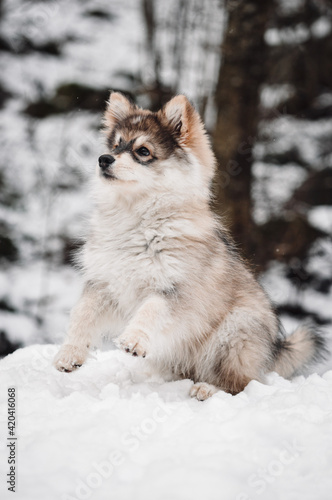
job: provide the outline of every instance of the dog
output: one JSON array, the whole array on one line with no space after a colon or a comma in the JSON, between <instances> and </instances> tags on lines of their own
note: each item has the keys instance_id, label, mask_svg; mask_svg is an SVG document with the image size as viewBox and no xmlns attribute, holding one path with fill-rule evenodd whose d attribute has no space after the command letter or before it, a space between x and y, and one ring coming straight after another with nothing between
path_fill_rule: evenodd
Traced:
<instances>
[{"instance_id":1,"label":"dog","mask_svg":"<svg viewBox=\"0 0 332 500\"><path fill-rule=\"evenodd\" d=\"M67 338L54 360L55 368L68 373L83 365L90 350L106 332L118 347L128 354L141 357L163 376L171 380L187 378L193 380L190 395L204 401L220 389L234 395L242 391L251 380L263 381L266 372L275 371L288 379L322 356L325 348L323 337L308 326L301 326L287 339L281 331L278 319L268 297L238 253L225 226L211 210L211 182L216 172L216 161L200 116L184 95L177 95L156 113L138 107L119 92L112 92L103 118L107 140L107 152L99 157L94 189L95 207L91 222L90 233L77 258L85 279L82 296L72 311Z\"/></svg>"}]
</instances>

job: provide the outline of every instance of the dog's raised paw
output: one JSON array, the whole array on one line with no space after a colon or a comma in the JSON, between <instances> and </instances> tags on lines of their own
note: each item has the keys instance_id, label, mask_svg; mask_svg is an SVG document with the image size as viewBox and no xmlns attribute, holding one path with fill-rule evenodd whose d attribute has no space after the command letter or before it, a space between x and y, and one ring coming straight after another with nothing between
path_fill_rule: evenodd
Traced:
<instances>
[{"instance_id":1,"label":"dog's raised paw","mask_svg":"<svg viewBox=\"0 0 332 500\"><path fill-rule=\"evenodd\" d=\"M57 370L65 372L71 372L82 366L86 359L88 354L88 349L72 345L67 344L62 346L57 354L54 359L53 364Z\"/></svg>"},{"instance_id":2,"label":"dog's raised paw","mask_svg":"<svg viewBox=\"0 0 332 500\"><path fill-rule=\"evenodd\" d=\"M146 334L142 332L125 332L115 340L115 344L121 349L127 353L131 354L133 356L139 356L145 358L147 354L147 349L148 345L147 338Z\"/></svg>"},{"instance_id":3,"label":"dog's raised paw","mask_svg":"<svg viewBox=\"0 0 332 500\"><path fill-rule=\"evenodd\" d=\"M218 392L218 388L213 385L207 383L201 382L203 383L197 383L192 386L190 390L190 396L192 397L196 397L197 400L202 401L206 400L207 399L217 392Z\"/></svg>"}]
</instances>

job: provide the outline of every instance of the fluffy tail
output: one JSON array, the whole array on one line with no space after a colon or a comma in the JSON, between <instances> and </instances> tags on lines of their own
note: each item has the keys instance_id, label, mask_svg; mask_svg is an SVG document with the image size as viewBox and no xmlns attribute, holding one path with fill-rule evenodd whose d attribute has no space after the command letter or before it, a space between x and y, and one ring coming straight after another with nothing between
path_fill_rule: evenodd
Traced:
<instances>
[{"instance_id":1,"label":"fluffy tail","mask_svg":"<svg viewBox=\"0 0 332 500\"><path fill-rule=\"evenodd\" d=\"M325 340L321 334L315 330L312 325L302 325L295 330L293 334L286 338L278 338L275 344L275 355L274 370L283 377L288 378L299 374L311 364L324 359L328 353Z\"/></svg>"}]
</instances>

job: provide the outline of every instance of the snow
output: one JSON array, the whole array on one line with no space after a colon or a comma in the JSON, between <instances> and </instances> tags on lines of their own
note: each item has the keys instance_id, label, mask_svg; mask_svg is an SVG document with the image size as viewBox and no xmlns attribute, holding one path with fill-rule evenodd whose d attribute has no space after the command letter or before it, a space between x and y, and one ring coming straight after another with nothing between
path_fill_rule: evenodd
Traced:
<instances>
[{"instance_id":1,"label":"snow","mask_svg":"<svg viewBox=\"0 0 332 500\"><path fill-rule=\"evenodd\" d=\"M265 152L275 153L288 151L294 148L298 149L300 159L314 169L321 170L326 167L329 167L331 158L325 153L322 141L323 137L330 137L332 132L332 121L329 119L323 119L315 121L302 120L298 118L280 114L274 121L262 121L260 125L261 131L261 135L272 139L271 143L258 143L255 147L255 154L259 159Z\"/></svg>"},{"instance_id":2,"label":"snow","mask_svg":"<svg viewBox=\"0 0 332 500\"><path fill-rule=\"evenodd\" d=\"M317 38L324 38L331 32L331 21L326 17L322 16L314 22L309 28L303 24L300 23L293 27L289 27L281 29L272 28L268 29L265 35L266 43L272 46L276 46L282 44L300 44L307 41L310 37L312 35Z\"/></svg>"},{"instance_id":3,"label":"snow","mask_svg":"<svg viewBox=\"0 0 332 500\"><path fill-rule=\"evenodd\" d=\"M258 224L262 224L268 221L271 217L281 213L285 204L288 200L296 188L300 186L307 176L306 171L298 165L289 163L281 167L273 164L266 164L262 162L255 162L252 167L254 179L252 190L253 198L255 202L253 213L254 219Z\"/></svg>"},{"instance_id":4,"label":"snow","mask_svg":"<svg viewBox=\"0 0 332 500\"><path fill-rule=\"evenodd\" d=\"M8 83L8 88L12 88L13 71L18 76L18 80L13 82L16 89L24 90L31 99L31 88L38 82L49 94L58 85L66 81L74 81L94 86L116 87L120 82L113 70L125 67L127 71L138 72L142 61L138 54L144 43L144 25L140 13L140 3L135 0L127 0L125 5L119 0L113 0L112 5L106 0L85 6L79 1L68 2L61 0L46 3L41 1L27 2L15 0L16 6L6 6L6 23L3 23L3 34L14 50L18 50L24 36L30 38L38 45L51 40L63 44L63 57L53 57L32 53L20 58L7 57L11 68L7 75L3 75L3 81ZM99 9L116 18L102 22L86 14L90 7ZM2 67L7 63L4 59Z\"/></svg>"},{"instance_id":5,"label":"snow","mask_svg":"<svg viewBox=\"0 0 332 500\"><path fill-rule=\"evenodd\" d=\"M315 208L311 209L308 215L308 219L311 224L312 225L324 231L329 234L332 234L332 207L328 206L316 206Z\"/></svg>"},{"instance_id":6,"label":"snow","mask_svg":"<svg viewBox=\"0 0 332 500\"><path fill-rule=\"evenodd\" d=\"M314 36L318 38L323 38L328 35L331 31L332 27L331 22L328 18L324 17L321 17L315 21L311 26L311 30Z\"/></svg>"},{"instance_id":7,"label":"snow","mask_svg":"<svg viewBox=\"0 0 332 500\"><path fill-rule=\"evenodd\" d=\"M304 24L300 23L293 27L289 27L281 29L271 28L266 31L265 36L265 40L268 45L273 46L277 46L281 44L300 44L306 41L310 38L310 31Z\"/></svg>"},{"instance_id":8,"label":"snow","mask_svg":"<svg viewBox=\"0 0 332 500\"><path fill-rule=\"evenodd\" d=\"M187 500L216 499L246 500L259 498L278 499L327 500L332 486L331 466L332 454L332 370L320 376L316 374L288 381L273 373L267 376L266 384L253 381L236 397L220 391L204 403L189 398L188 392L192 382L188 380L166 382L155 375L146 373L143 360L138 360L116 350L95 352L82 368L71 374L57 372L50 363L58 347L53 345L35 345L15 351L0 362L2 388L15 387L17 395L17 447L18 459L16 500L56 499L60 500L87 499ZM7 390L1 390L1 428L6 429ZM7 449L1 440L1 463L6 465ZM12 498L1 481L1 498Z\"/></svg>"},{"instance_id":9,"label":"snow","mask_svg":"<svg viewBox=\"0 0 332 500\"><path fill-rule=\"evenodd\" d=\"M78 299L82 288L81 280L76 271L67 265L59 269L49 266L44 262L40 261L20 268L16 267L0 272L0 288L3 292L2 300L9 304L15 311L9 312L0 310L0 324L8 333L12 341L20 342L24 345L29 345L38 342L42 339L47 342L53 341L58 342L63 340L65 326L68 320L70 310ZM39 318L43 318L42 329L38 326Z\"/></svg>"},{"instance_id":10,"label":"snow","mask_svg":"<svg viewBox=\"0 0 332 500\"><path fill-rule=\"evenodd\" d=\"M294 95L295 89L293 85L287 83L285 84L263 85L261 90L260 97L261 105L265 108L274 108L278 106L282 102Z\"/></svg>"},{"instance_id":11,"label":"snow","mask_svg":"<svg viewBox=\"0 0 332 500\"><path fill-rule=\"evenodd\" d=\"M303 7L304 1L305 0L278 0L277 3L277 8L284 14L291 14L297 11Z\"/></svg>"},{"instance_id":12,"label":"snow","mask_svg":"<svg viewBox=\"0 0 332 500\"><path fill-rule=\"evenodd\" d=\"M326 251L325 255L320 255L319 262L317 256L309 260L308 266L300 265L297 270L297 272L292 279L286 278L287 268L284 264L275 262L271 264L260 280L262 285L275 306L289 305L303 307L306 312L307 316L317 313L324 322L324 326L322 330L326 339L331 338L331 343L330 352L332 347L332 310L331 306L332 300L332 289L330 286L328 292L324 294L316 291L307 284L308 278L308 272L318 271L322 277L331 278L331 246L324 242L321 251ZM285 324L284 317L281 318L286 330L289 334L294 330L298 323L291 322L289 327Z\"/></svg>"},{"instance_id":13,"label":"snow","mask_svg":"<svg viewBox=\"0 0 332 500\"><path fill-rule=\"evenodd\" d=\"M310 259L308 265L308 271L315 273L319 276L326 278L331 278L332 272L332 248L331 241L327 239L320 238L314 243L310 253Z\"/></svg>"}]
</instances>

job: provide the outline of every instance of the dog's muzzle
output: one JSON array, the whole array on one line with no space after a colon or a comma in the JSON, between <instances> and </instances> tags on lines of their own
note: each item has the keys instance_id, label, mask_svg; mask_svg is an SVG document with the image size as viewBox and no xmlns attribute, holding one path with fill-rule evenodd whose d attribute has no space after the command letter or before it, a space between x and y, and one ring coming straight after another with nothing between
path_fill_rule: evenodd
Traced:
<instances>
[{"instance_id":1,"label":"dog's muzzle","mask_svg":"<svg viewBox=\"0 0 332 500\"><path fill-rule=\"evenodd\" d=\"M106 154L100 156L98 160L100 169L103 176L108 177L114 178L114 176L109 169L110 166L114 163L115 159L113 156Z\"/></svg>"}]
</instances>

